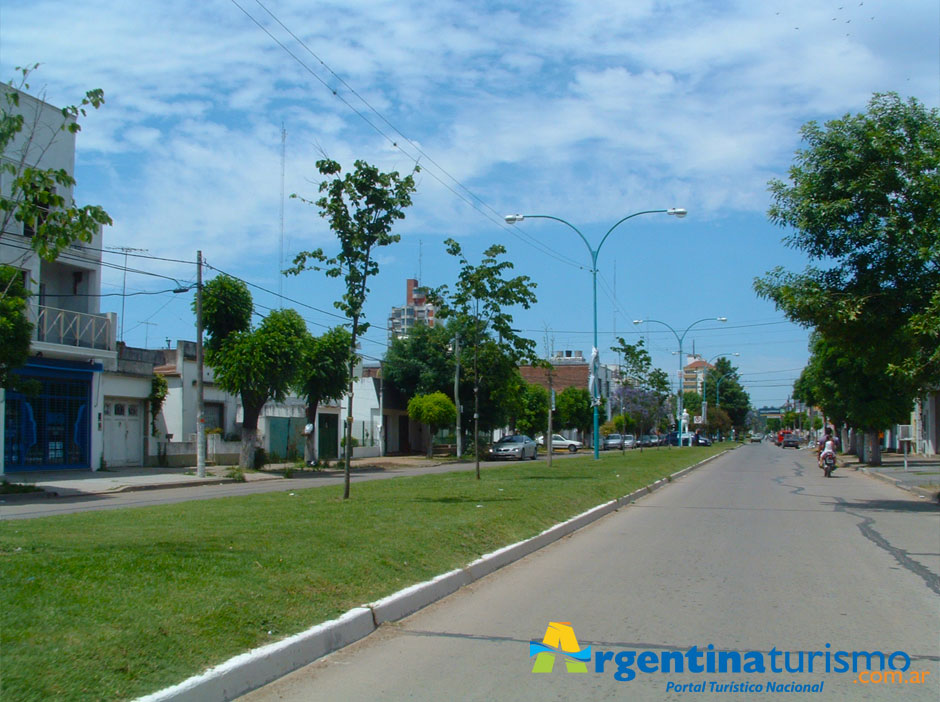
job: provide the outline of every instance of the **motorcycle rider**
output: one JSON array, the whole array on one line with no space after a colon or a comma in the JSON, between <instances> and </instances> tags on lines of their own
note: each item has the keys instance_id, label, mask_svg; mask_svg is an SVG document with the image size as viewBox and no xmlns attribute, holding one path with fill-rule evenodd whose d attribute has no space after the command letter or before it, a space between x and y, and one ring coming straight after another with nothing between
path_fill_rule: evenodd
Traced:
<instances>
[{"instance_id":1,"label":"motorcycle rider","mask_svg":"<svg viewBox=\"0 0 940 702\"><path fill-rule=\"evenodd\" d=\"M825 455L830 454L835 458L836 452L836 444L833 438L832 429L827 426L824 438L819 443L818 465L822 470L824 466Z\"/></svg>"}]
</instances>

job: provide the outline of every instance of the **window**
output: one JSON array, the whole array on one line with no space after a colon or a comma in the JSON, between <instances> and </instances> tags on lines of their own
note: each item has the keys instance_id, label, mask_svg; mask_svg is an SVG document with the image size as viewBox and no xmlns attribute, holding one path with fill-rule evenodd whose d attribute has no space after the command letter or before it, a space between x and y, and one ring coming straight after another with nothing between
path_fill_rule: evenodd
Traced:
<instances>
[{"instance_id":1,"label":"window","mask_svg":"<svg viewBox=\"0 0 940 702\"><path fill-rule=\"evenodd\" d=\"M135 404L127 404L127 415L130 417L134 417L138 416L138 406L135 402Z\"/></svg>"},{"instance_id":2,"label":"window","mask_svg":"<svg viewBox=\"0 0 940 702\"><path fill-rule=\"evenodd\" d=\"M125 405L122 403L114 403L114 416L125 416Z\"/></svg>"}]
</instances>

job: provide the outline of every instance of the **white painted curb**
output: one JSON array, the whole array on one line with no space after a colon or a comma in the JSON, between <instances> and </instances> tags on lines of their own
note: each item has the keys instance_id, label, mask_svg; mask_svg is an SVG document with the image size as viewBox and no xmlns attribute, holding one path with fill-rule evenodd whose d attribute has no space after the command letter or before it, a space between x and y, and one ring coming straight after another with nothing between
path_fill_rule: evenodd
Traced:
<instances>
[{"instance_id":1,"label":"white painted curb","mask_svg":"<svg viewBox=\"0 0 940 702\"><path fill-rule=\"evenodd\" d=\"M722 452L625 496L598 506L552 527L525 541L510 545L483 556L461 569L454 570L428 581L411 586L375 602L346 612L337 619L326 622L283 640L251 650L178 684L140 698L135 702L203 702L232 700L367 636L383 623L398 620L517 560L558 540L709 462L727 453Z\"/></svg>"},{"instance_id":2,"label":"white painted curb","mask_svg":"<svg viewBox=\"0 0 940 702\"><path fill-rule=\"evenodd\" d=\"M375 629L371 609L357 608L345 613L337 619L319 625L283 640L248 651L183 682L139 699L138 702L205 702L209 700L231 700L303 666L316 659L365 637Z\"/></svg>"}]
</instances>

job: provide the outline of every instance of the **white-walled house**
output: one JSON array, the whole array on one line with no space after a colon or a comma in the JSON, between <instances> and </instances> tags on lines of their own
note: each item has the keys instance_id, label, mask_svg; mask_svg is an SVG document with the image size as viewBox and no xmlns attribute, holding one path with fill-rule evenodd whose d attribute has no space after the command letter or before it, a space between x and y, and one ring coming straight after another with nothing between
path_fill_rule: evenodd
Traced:
<instances>
[{"instance_id":1,"label":"white-walled house","mask_svg":"<svg viewBox=\"0 0 940 702\"><path fill-rule=\"evenodd\" d=\"M102 236L99 230L89 243L76 243L63 250L55 262L43 261L30 247L32 232L10 217L0 235L0 262L20 271L26 287L32 294L27 303L29 319L35 325L27 365L14 371L24 381L35 381L40 393L32 394L0 389L0 411L5 419L0 426L3 450L0 454L0 474L24 471L70 469L98 469L104 459L104 409L103 372L117 368L115 332L116 316L99 312ZM27 125L2 155L4 162L22 163L39 168L63 169L71 175L75 169L75 133L59 129L63 120L61 110L21 92L19 108ZM0 188L10 194L10 174L1 173ZM72 189L59 193L70 203Z\"/></svg>"}]
</instances>

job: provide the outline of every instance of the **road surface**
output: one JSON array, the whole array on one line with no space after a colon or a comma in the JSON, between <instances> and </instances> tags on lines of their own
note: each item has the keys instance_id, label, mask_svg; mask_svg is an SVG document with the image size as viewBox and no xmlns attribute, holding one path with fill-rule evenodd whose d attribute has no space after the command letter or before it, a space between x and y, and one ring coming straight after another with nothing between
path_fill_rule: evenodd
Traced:
<instances>
[{"instance_id":1,"label":"road surface","mask_svg":"<svg viewBox=\"0 0 940 702\"><path fill-rule=\"evenodd\" d=\"M940 693L940 514L936 506L860 473L842 469L827 481L807 451L782 450L768 443L743 446L653 494L367 638L241 698L245 702L332 700L698 700L702 699L939 700ZM532 641L542 643L549 622L568 622L579 646L593 649L586 673L569 673L562 655L545 654L555 663L552 673L533 673ZM822 671L826 652L902 652L891 659L898 668L911 660L902 680L923 679L925 683L870 683L871 675ZM705 665L710 652L765 668L764 673L661 672L662 659L671 654ZM644 673L629 652L647 652ZM796 692L800 685L821 685L821 692ZM597 673L597 655L612 659ZM687 685L704 685L705 692L689 691ZM617 655L623 666L618 681Z\"/></svg>"}]
</instances>

